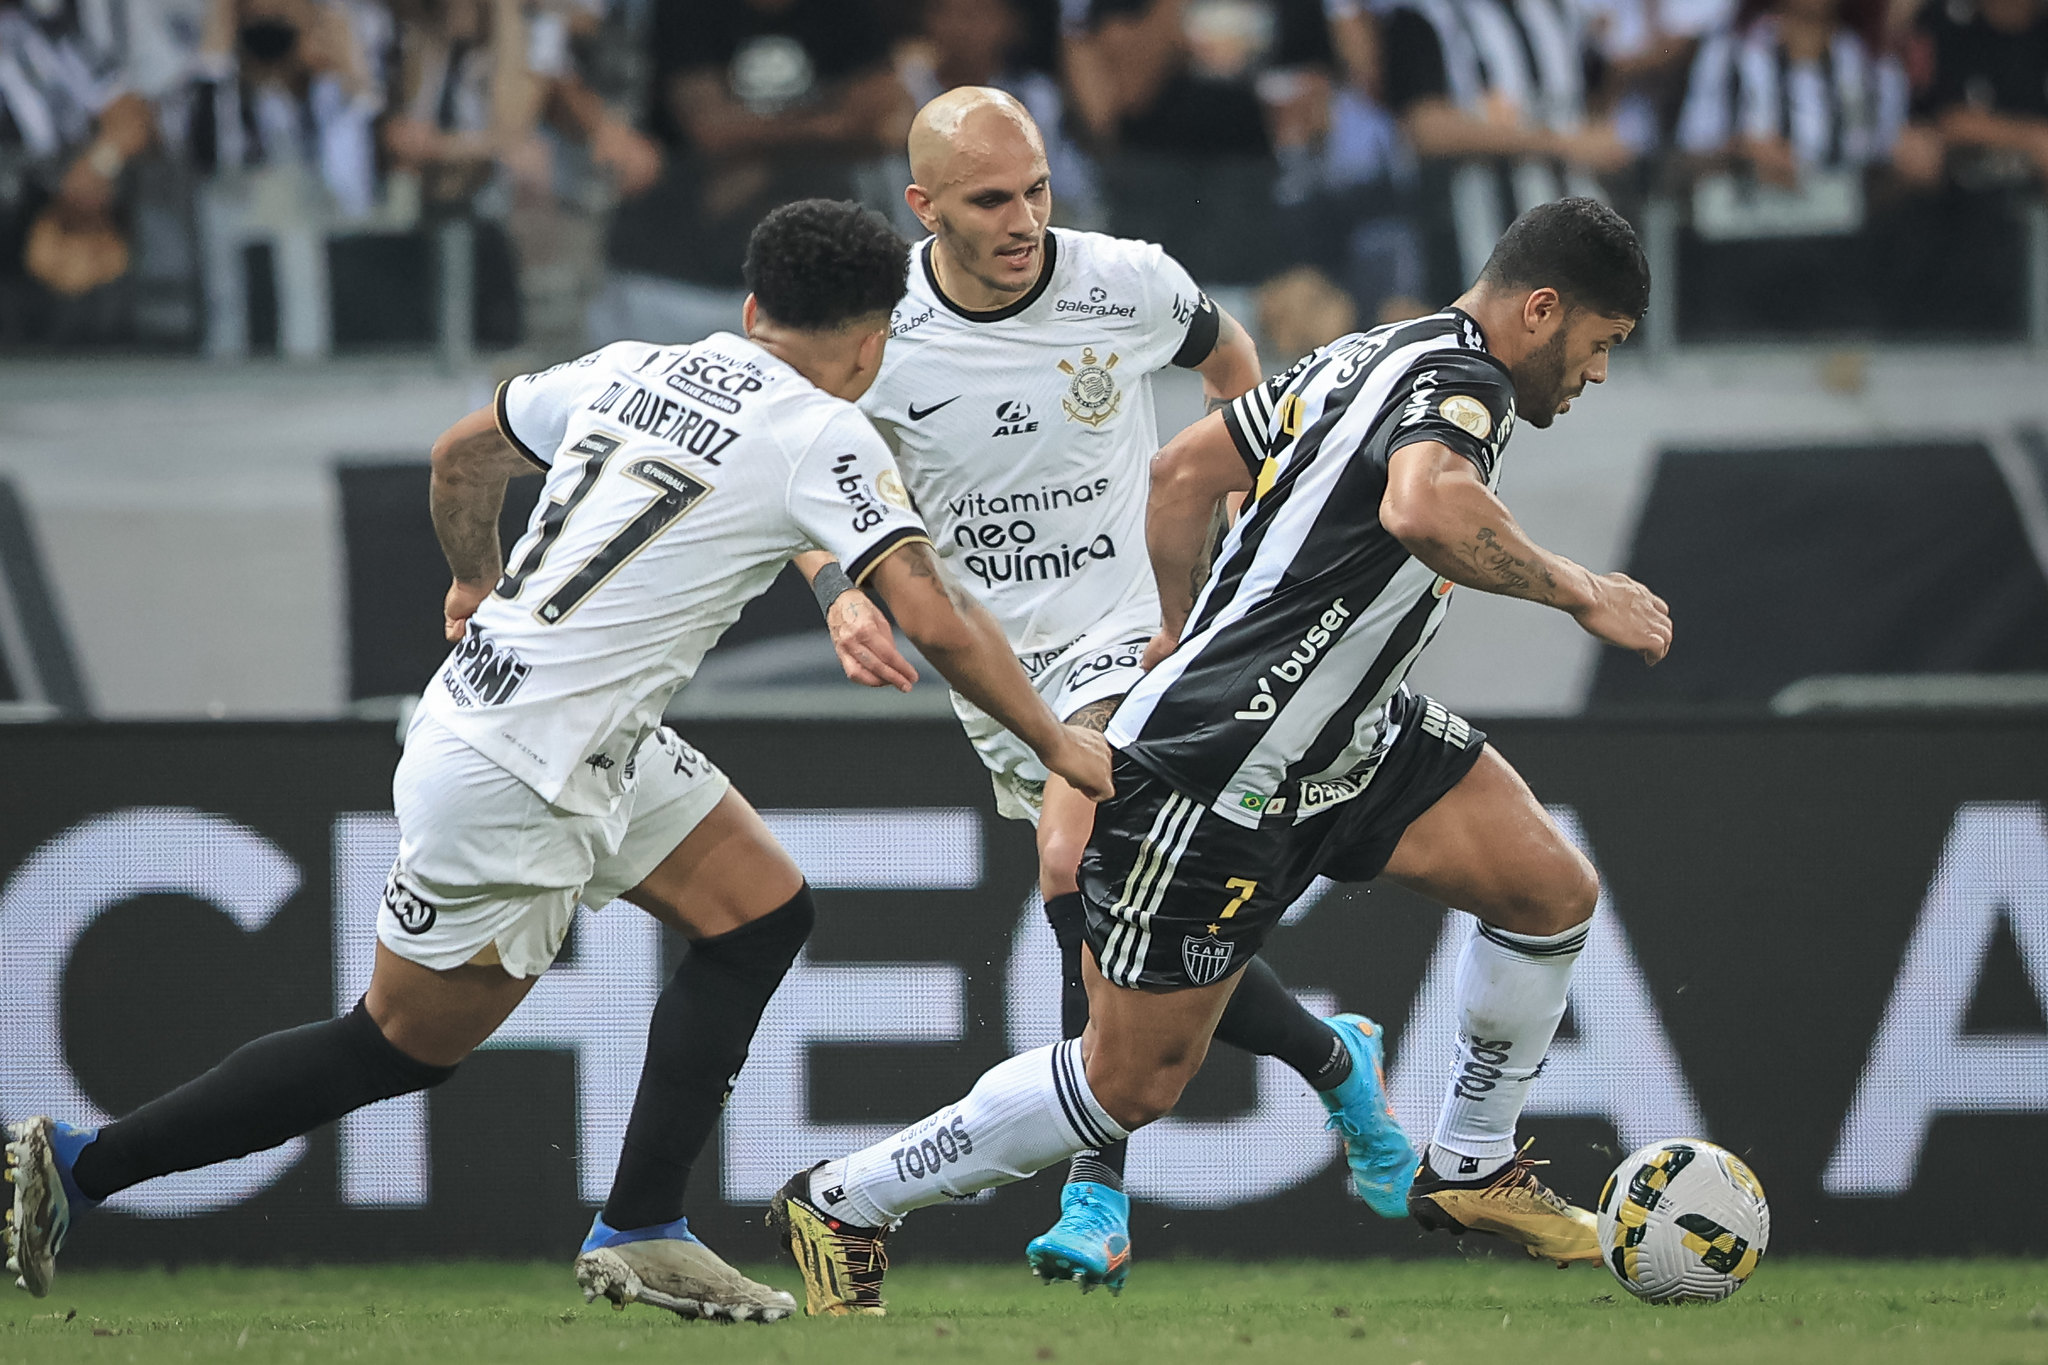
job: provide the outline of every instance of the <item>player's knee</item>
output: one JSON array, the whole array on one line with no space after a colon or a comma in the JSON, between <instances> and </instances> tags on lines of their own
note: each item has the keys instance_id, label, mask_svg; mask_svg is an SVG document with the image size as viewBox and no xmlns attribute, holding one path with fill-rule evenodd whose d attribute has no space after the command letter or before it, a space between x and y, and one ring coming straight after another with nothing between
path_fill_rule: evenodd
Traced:
<instances>
[{"instance_id":1,"label":"player's knee","mask_svg":"<svg viewBox=\"0 0 2048 1365\"><path fill-rule=\"evenodd\" d=\"M432 1088L450 1078L471 1049L452 1050L444 1041L430 1038L424 1031L408 1027L408 1020L402 1012L393 1012L381 1022L373 1017L366 997L347 1015L337 1022L336 1036L341 1048L349 1054L366 1085L382 1099Z\"/></svg>"},{"instance_id":2,"label":"player's knee","mask_svg":"<svg viewBox=\"0 0 2048 1365\"><path fill-rule=\"evenodd\" d=\"M1079 890L1078 873L1087 838L1085 833L1061 830L1042 832L1039 841L1039 877L1042 896L1048 900L1056 896L1071 894Z\"/></svg>"},{"instance_id":3,"label":"player's knee","mask_svg":"<svg viewBox=\"0 0 2048 1365\"><path fill-rule=\"evenodd\" d=\"M815 904L807 881L783 904L720 935L700 939L691 944L690 953L740 975L781 978L806 942L815 924Z\"/></svg>"},{"instance_id":4,"label":"player's knee","mask_svg":"<svg viewBox=\"0 0 2048 1365\"><path fill-rule=\"evenodd\" d=\"M1164 1117L1173 1110L1199 1066L1199 1059L1183 1058L1157 1061L1147 1065L1117 1066L1098 1078L1092 1066L1089 1075L1090 1087L1102 1108L1124 1129L1131 1131Z\"/></svg>"},{"instance_id":5,"label":"player's knee","mask_svg":"<svg viewBox=\"0 0 2048 1365\"><path fill-rule=\"evenodd\" d=\"M1589 861L1575 849L1568 849L1541 878L1532 878L1528 886L1516 897L1515 914L1518 932L1546 935L1560 934L1585 922L1592 916L1600 894L1599 876Z\"/></svg>"},{"instance_id":6,"label":"player's knee","mask_svg":"<svg viewBox=\"0 0 2048 1365\"><path fill-rule=\"evenodd\" d=\"M1525 872L1513 886L1502 891L1480 913L1483 919L1511 932L1542 936L1564 933L1591 918L1600 895L1599 877L1588 859L1567 844L1542 867Z\"/></svg>"}]
</instances>

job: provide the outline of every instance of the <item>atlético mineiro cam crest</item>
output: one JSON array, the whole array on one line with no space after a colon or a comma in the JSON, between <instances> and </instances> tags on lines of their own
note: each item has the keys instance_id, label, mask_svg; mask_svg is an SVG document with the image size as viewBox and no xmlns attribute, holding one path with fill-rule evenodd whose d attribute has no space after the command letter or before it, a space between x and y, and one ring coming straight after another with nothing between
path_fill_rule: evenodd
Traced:
<instances>
[{"instance_id":1,"label":"atl\u00e9tico mineiro cam crest","mask_svg":"<svg viewBox=\"0 0 2048 1365\"><path fill-rule=\"evenodd\" d=\"M1201 937L1190 935L1184 937L1182 948L1183 966L1190 981L1196 986L1206 986L1218 980L1226 973L1233 957L1235 945L1211 933Z\"/></svg>"}]
</instances>

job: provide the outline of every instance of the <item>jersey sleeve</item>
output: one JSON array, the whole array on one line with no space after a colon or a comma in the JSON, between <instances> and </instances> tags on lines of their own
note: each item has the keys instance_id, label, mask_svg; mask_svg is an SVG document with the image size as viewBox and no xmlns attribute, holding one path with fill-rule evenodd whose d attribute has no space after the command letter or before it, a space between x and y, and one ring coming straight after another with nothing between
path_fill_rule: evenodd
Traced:
<instances>
[{"instance_id":1,"label":"jersey sleeve","mask_svg":"<svg viewBox=\"0 0 2048 1365\"><path fill-rule=\"evenodd\" d=\"M1142 317L1151 323L1147 329L1148 371L1166 364L1191 369L1205 362L1214 351L1220 334L1220 315L1216 307L1179 262L1159 246L1144 243L1136 262L1141 281Z\"/></svg>"},{"instance_id":2,"label":"jersey sleeve","mask_svg":"<svg viewBox=\"0 0 2048 1365\"><path fill-rule=\"evenodd\" d=\"M1470 352L1454 351L1430 355L1419 361L1390 400L1394 426L1383 445L1382 462L1407 445L1428 441L1441 443L1471 461L1485 480L1491 482L1501 449L1513 424L1514 402L1512 382L1506 372L1489 357Z\"/></svg>"},{"instance_id":3,"label":"jersey sleeve","mask_svg":"<svg viewBox=\"0 0 2048 1365\"><path fill-rule=\"evenodd\" d=\"M1241 457L1256 476L1266 460L1293 433L1285 432L1282 411L1290 388L1309 366L1318 353L1310 352L1286 371L1267 379L1230 402L1223 410L1225 426Z\"/></svg>"},{"instance_id":4,"label":"jersey sleeve","mask_svg":"<svg viewBox=\"0 0 2048 1365\"><path fill-rule=\"evenodd\" d=\"M542 371L515 376L499 385L494 401L494 414L499 431L528 460L542 469L550 469L573 413L593 397L591 390L600 360L627 342L614 344Z\"/></svg>"},{"instance_id":5,"label":"jersey sleeve","mask_svg":"<svg viewBox=\"0 0 2048 1365\"><path fill-rule=\"evenodd\" d=\"M789 480L787 508L792 521L809 541L838 558L850 578L858 585L889 552L910 541L929 541L929 537L884 442L864 417L850 411L832 420L796 461Z\"/></svg>"}]
</instances>

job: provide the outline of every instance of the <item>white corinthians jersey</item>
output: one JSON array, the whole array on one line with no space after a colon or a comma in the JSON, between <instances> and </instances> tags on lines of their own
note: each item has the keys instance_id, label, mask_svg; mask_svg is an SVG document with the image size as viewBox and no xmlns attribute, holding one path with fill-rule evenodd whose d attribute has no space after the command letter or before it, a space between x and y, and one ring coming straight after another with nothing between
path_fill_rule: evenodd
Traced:
<instances>
[{"instance_id":1,"label":"white corinthians jersey","mask_svg":"<svg viewBox=\"0 0 2048 1365\"><path fill-rule=\"evenodd\" d=\"M507 570L426 692L423 704L456 735L559 807L581 814L606 814L630 782L636 749L718 638L796 552L827 549L857 582L896 545L926 536L881 439L853 405L819 390L778 358L742 337L722 333L682 348L622 340L568 364L510 380L497 392L496 413L501 433L546 471L546 484L526 532L507 557Z\"/></svg>"},{"instance_id":2,"label":"white corinthians jersey","mask_svg":"<svg viewBox=\"0 0 2048 1365\"><path fill-rule=\"evenodd\" d=\"M1019 656L1048 661L1094 626L1127 622L1134 632L1156 628L1160 612L1144 536L1150 460L1159 447L1149 376L1169 363L1192 367L1207 359L1217 342L1218 314L1181 266L1154 244L1057 229L1045 235L1046 268L1031 292L1000 310L970 313L945 299L934 278L931 239L914 248L908 293L895 310L883 368L861 405L888 438L942 558L997 618Z\"/></svg>"},{"instance_id":3,"label":"white corinthians jersey","mask_svg":"<svg viewBox=\"0 0 2048 1365\"><path fill-rule=\"evenodd\" d=\"M1181 793L1248 827L1299 822L1363 793L1391 740L1388 704L1444 617L1452 585L1416 558L1378 522L1391 455L1412 442L1437 441L1470 460L1491 489L1516 419L1512 380L1469 315L1453 310L1336 340L1238 399L1226 411L1225 424L1256 480L1256 495L1225 539L1177 649L1134 687L1107 729L1108 741Z\"/></svg>"}]
</instances>

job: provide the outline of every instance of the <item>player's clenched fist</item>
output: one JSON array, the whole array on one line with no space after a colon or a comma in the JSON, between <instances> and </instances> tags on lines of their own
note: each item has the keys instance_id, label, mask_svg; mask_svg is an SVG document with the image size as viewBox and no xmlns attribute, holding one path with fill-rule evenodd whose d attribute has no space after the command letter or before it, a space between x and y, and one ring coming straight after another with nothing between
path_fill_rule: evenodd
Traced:
<instances>
[{"instance_id":1,"label":"player's clenched fist","mask_svg":"<svg viewBox=\"0 0 2048 1365\"><path fill-rule=\"evenodd\" d=\"M457 579L451 586L444 600L444 637L452 643L463 639L467 622L492 590L493 583L469 583Z\"/></svg>"},{"instance_id":2,"label":"player's clenched fist","mask_svg":"<svg viewBox=\"0 0 2048 1365\"><path fill-rule=\"evenodd\" d=\"M1097 731L1076 725L1061 725L1059 746L1055 752L1041 756L1051 770L1093 801L1101 802L1115 794L1111 774L1111 750L1103 735Z\"/></svg>"},{"instance_id":3,"label":"player's clenched fist","mask_svg":"<svg viewBox=\"0 0 2048 1365\"><path fill-rule=\"evenodd\" d=\"M1583 629L1605 642L1637 653L1651 666L1661 661L1671 648L1673 628L1668 605L1646 587L1622 572L1593 576L1593 599L1589 606L1573 613Z\"/></svg>"}]
</instances>

